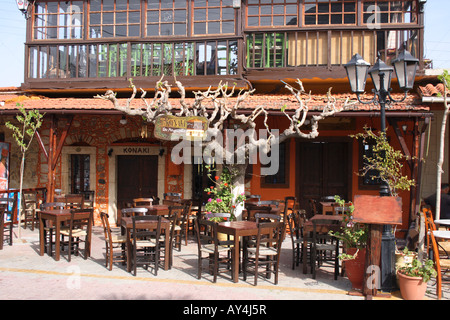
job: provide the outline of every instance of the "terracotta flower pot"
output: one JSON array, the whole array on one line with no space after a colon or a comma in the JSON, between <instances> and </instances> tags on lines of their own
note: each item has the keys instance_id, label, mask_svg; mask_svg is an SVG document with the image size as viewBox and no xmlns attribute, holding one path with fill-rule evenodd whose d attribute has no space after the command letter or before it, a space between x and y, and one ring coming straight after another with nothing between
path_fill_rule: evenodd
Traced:
<instances>
[{"instance_id":1,"label":"terracotta flower pot","mask_svg":"<svg viewBox=\"0 0 450 320\"><path fill-rule=\"evenodd\" d=\"M345 270L348 278L352 285L352 288L356 290L362 290L363 288L365 265L366 248L361 248L363 249L359 249L358 253L355 259L345 261ZM348 248L346 252L348 254L354 255L358 249L354 248Z\"/></svg>"},{"instance_id":2,"label":"terracotta flower pot","mask_svg":"<svg viewBox=\"0 0 450 320\"><path fill-rule=\"evenodd\" d=\"M400 289L403 299L408 300L422 300L425 294L427 287L427 283L423 281L421 277L411 277L403 274L397 271L397 277L398 275Z\"/></svg>"}]
</instances>

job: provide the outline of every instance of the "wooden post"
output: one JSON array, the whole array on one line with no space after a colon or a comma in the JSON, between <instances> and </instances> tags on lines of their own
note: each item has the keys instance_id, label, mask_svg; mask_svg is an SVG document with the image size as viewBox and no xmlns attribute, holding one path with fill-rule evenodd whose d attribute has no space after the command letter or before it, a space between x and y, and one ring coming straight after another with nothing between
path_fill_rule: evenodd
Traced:
<instances>
[{"instance_id":1,"label":"wooden post","mask_svg":"<svg viewBox=\"0 0 450 320\"><path fill-rule=\"evenodd\" d=\"M364 281L363 294L369 299L375 296L381 296L377 289L380 289L381 268L381 244L383 228L384 224L395 225L402 225L402 201L400 197L382 196L375 196L361 195L355 196L354 203L355 209L353 213L353 219L355 223L360 223L367 224L369 228L369 237L367 246L366 263L366 269Z\"/></svg>"}]
</instances>

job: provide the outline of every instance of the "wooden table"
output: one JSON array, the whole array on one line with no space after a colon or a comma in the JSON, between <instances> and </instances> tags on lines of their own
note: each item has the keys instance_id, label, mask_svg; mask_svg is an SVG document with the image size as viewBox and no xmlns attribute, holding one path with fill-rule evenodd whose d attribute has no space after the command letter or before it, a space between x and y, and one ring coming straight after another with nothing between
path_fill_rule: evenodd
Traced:
<instances>
[{"instance_id":1,"label":"wooden table","mask_svg":"<svg viewBox=\"0 0 450 320\"><path fill-rule=\"evenodd\" d=\"M256 236L258 233L258 227L256 221L229 221L227 222L222 222L218 223L217 231L234 237L233 258L233 262L232 267L233 275L232 277L234 282L237 283L238 281L239 268L240 256L240 237L251 236ZM269 230L266 231L269 232Z\"/></svg>"},{"instance_id":2,"label":"wooden table","mask_svg":"<svg viewBox=\"0 0 450 320\"><path fill-rule=\"evenodd\" d=\"M44 210L39 212L39 227L40 255L43 256L45 249L45 236L46 231L44 229L45 221L51 221L55 227L55 260L58 261L60 260L60 238L61 224L66 221L70 221L71 217L71 209L60 209L58 210ZM86 250L86 256L89 257L90 255L91 238L92 228L92 224L89 224L87 231ZM87 214L83 212L75 214L75 217L80 216L80 218Z\"/></svg>"},{"instance_id":3,"label":"wooden table","mask_svg":"<svg viewBox=\"0 0 450 320\"><path fill-rule=\"evenodd\" d=\"M344 216L338 215L331 215L324 214L320 215L314 215L312 218L305 222L303 229L304 236L303 237L303 248L307 248L308 234L314 231L313 222L311 221L316 220L320 220L322 219L338 221L342 221L343 217ZM320 226L320 230L318 230L322 233L326 233L329 232L332 228L331 229L331 225L322 224L318 226ZM307 253L303 251L303 273L306 274L307 272Z\"/></svg>"},{"instance_id":4,"label":"wooden table","mask_svg":"<svg viewBox=\"0 0 450 320\"><path fill-rule=\"evenodd\" d=\"M132 250L131 235L130 236L133 226L132 217L122 217L121 221L121 225L122 233L126 235L127 254L127 271L131 273L131 254ZM165 241L165 251L164 266L164 270L168 270L169 266L170 258L169 259L170 251L170 222L168 219L162 218L161 223L161 231L164 231ZM157 228L157 221L139 221L137 224L140 228L153 229Z\"/></svg>"}]
</instances>

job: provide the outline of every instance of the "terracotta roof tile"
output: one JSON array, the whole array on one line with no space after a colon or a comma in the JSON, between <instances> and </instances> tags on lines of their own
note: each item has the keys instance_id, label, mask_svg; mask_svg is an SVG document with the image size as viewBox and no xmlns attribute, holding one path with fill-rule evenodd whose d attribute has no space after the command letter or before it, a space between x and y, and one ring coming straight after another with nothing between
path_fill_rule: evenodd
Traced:
<instances>
[{"instance_id":1,"label":"terracotta roof tile","mask_svg":"<svg viewBox=\"0 0 450 320\"><path fill-rule=\"evenodd\" d=\"M26 109L34 109L50 111L53 110L65 110L69 111L82 110L114 110L112 103L101 99L89 98L52 98L41 96L28 96L21 94L0 94L0 101L4 101L4 106L0 108L0 112L3 110L17 110L17 103L23 104ZM294 96L287 94L269 95L255 94L243 102L241 106L241 110L252 110L258 106L264 105L267 110L280 111L284 105L287 110L294 110L299 106ZM429 111L428 105L422 105L418 95L410 94L404 102L400 103L393 103L387 106L387 110L404 111ZM314 96L308 104L309 109L313 111L321 111L327 102L326 94L318 96ZM357 103L349 108L350 111L368 111L379 110L379 105L372 104L368 105ZM349 94L333 94L338 108L341 108L349 97ZM132 102L131 106L135 108L141 107L144 105L141 99L136 98ZM180 107L179 101L176 97L170 101L175 109ZM402 98L403 94L394 94L393 97L398 100ZM122 105L126 104L127 99L118 99ZM186 99L186 103L192 103L194 99ZM372 96L368 95L366 100L370 100ZM355 102L356 96L350 96ZM234 101L233 97L230 102ZM305 95L305 99L309 98ZM151 101L151 98L146 101Z\"/></svg>"},{"instance_id":2,"label":"terracotta roof tile","mask_svg":"<svg viewBox=\"0 0 450 320\"><path fill-rule=\"evenodd\" d=\"M436 85L430 84L425 85L427 86L419 86L419 92L420 92L422 96L427 97L438 97L436 96L443 97L444 95L444 84L440 83ZM450 92L448 90L447 92L447 96L450 96Z\"/></svg>"}]
</instances>

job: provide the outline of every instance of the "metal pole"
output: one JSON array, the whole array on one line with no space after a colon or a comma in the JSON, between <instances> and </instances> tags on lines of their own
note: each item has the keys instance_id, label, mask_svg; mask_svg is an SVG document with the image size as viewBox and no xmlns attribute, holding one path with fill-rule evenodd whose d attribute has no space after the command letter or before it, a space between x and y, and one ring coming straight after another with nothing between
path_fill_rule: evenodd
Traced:
<instances>
[{"instance_id":1,"label":"metal pole","mask_svg":"<svg viewBox=\"0 0 450 320\"><path fill-rule=\"evenodd\" d=\"M381 290L389 292L393 291L396 286L395 277L395 238L392 232L392 225L383 225L381 245ZM384 134L384 138L386 138L386 123L385 108L388 96L388 92L384 86L385 73L380 73L380 92L378 93L381 115L381 130ZM382 181L379 192L380 196L391 196L390 191L386 182Z\"/></svg>"}]
</instances>

